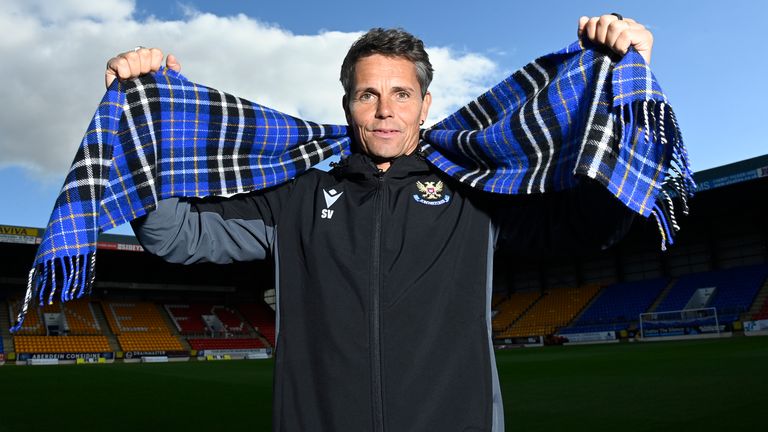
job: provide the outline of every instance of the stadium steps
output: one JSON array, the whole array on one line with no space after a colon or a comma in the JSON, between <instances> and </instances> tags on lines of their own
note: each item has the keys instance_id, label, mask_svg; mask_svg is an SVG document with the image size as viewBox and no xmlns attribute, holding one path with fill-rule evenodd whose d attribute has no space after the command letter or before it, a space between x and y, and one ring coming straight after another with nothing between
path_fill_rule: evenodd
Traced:
<instances>
[{"instance_id":1,"label":"stadium steps","mask_svg":"<svg viewBox=\"0 0 768 432\"><path fill-rule=\"evenodd\" d=\"M672 278L667 285L662 291L656 300L652 304L646 312L655 312L659 305L663 302L679 279L677 278Z\"/></svg>"},{"instance_id":2,"label":"stadium steps","mask_svg":"<svg viewBox=\"0 0 768 432\"><path fill-rule=\"evenodd\" d=\"M234 313L244 324L244 329L247 331L244 333L250 337L264 339L256 330L239 310L235 307L231 307ZM265 346L270 346L270 344L266 342Z\"/></svg>"},{"instance_id":3,"label":"stadium steps","mask_svg":"<svg viewBox=\"0 0 768 432\"><path fill-rule=\"evenodd\" d=\"M494 334L501 334L507 331L513 326L539 302L543 298L549 293L546 292L538 292L538 297L534 300L517 315L517 317L512 320L505 326L499 330L494 330ZM502 299L498 303L495 310L501 309L503 303L509 301L513 301L509 298L512 296L508 296Z\"/></svg>"},{"instance_id":4,"label":"stadium steps","mask_svg":"<svg viewBox=\"0 0 768 432\"><path fill-rule=\"evenodd\" d=\"M251 338L255 338L261 340L261 341L265 347L272 347L272 345L267 338L257 331L239 310L238 311L236 307L232 307L235 314L244 324L244 329L246 330L245 335Z\"/></svg>"},{"instance_id":5,"label":"stadium steps","mask_svg":"<svg viewBox=\"0 0 768 432\"><path fill-rule=\"evenodd\" d=\"M189 351L193 349L185 337L180 333L177 327L176 323L171 316L168 311L164 306L156 305L160 315L163 319L171 334L172 335L181 342L181 344L185 350Z\"/></svg>"},{"instance_id":6,"label":"stadium steps","mask_svg":"<svg viewBox=\"0 0 768 432\"><path fill-rule=\"evenodd\" d=\"M116 336L112 331L107 320L104 312L102 303L98 302L91 303L94 316L100 328L107 339L110 347L114 352L122 351Z\"/></svg>"},{"instance_id":7,"label":"stadium steps","mask_svg":"<svg viewBox=\"0 0 768 432\"><path fill-rule=\"evenodd\" d=\"M605 285L601 285L599 290L575 316L564 326L561 328L566 328L571 325L578 322L581 318L587 311L599 298L603 293L606 287Z\"/></svg>"},{"instance_id":8,"label":"stadium steps","mask_svg":"<svg viewBox=\"0 0 768 432\"><path fill-rule=\"evenodd\" d=\"M748 320L753 319L753 317L760 313L764 306L768 300L768 280L767 278L762 287L756 296L754 301L750 309L742 318Z\"/></svg>"},{"instance_id":9,"label":"stadium steps","mask_svg":"<svg viewBox=\"0 0 768 432\"><path fill-rule=\"evenodd\" d=\"M3 351L7 353L14 352L15 348L13 342L13 338L9 332L10 322L11 322L10 317L8 304L5 302L0 302L0 337L2 338L3 346Z\"/></svg>"},{"instance_id":10,"label":"stadium steps","mask_svg":"<svg viewBox=\"0 0 768 432\"><path fill-rule=\"evenodd\" d=\"M510 325L506 327L504 331L506 331L513 327L518 321L522 320L523 317L549 294L549 292L540 292L539 297L526 307L520 315L510 323Z\"/></svg>"}]
</instances>

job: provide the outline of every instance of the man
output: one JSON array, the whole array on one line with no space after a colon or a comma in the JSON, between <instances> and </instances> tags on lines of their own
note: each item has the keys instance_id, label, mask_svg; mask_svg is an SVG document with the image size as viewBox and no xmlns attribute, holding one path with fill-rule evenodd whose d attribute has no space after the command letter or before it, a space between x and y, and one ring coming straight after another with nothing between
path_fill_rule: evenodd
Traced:
<instances>
[{"instance_id":1,"label":"man","mask_svg":"<svg viewBox=\"0 0 768 432\"><path fill-rule=\"evenodd\" d=\"M491 340L490 312L492 253L497 243L534 253L604 247L616 241L626 230L632 215L607 192L588 181L570 191L534 197L495 197L461 185L427 163L418 151L419 129L427 117L432 97L428 90L433 71L421 41L401 30L372 29L353 44L342 66L343 108L354 137L354 152L329 173L311 170L287 184L266 190L227 198L184 199L172 198L158 202L157 209L133 224L138 238L147 250L170 261L186 263L262 259L269 254L275 259L278 294L278 337L275 354L274 431L502 431L505 424ZM610 15L579 20L579 35L623 53L632 45L649 61L653 39L649 32L632 20ZM164 55L157 49L141 49L119 55L109 61L105 81L134 77L158 69ZM174 56L168 56L166 67L181 69Z\"/></svg>"}]
</instances>

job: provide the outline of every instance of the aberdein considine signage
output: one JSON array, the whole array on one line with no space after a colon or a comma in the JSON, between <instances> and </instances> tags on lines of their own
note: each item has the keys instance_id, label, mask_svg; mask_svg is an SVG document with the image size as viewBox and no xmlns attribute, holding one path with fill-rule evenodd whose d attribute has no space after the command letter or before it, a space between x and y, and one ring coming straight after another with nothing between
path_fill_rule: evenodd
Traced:
<instances>
[{"instance_id":1,"label":"aberdein considine signage","mask_svg":"<svg viewBox=\"0 0 768 432\"><path fill-rule=\"evenodd\" d=\"M17 357L17 362L25 362L31 359L56 359L62 361L71 360L77 360L78 358L89 359L96 359L100 358L111 359L115 356L112 352L105 352L103 353L19 353Z\"/></svg>"}]
</instances>

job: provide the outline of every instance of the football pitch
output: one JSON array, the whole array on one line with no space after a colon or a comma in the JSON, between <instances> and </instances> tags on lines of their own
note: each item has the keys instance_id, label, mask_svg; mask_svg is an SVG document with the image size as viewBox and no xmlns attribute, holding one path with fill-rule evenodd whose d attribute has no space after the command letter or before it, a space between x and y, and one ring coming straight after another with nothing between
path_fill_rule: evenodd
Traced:
<instances>
[{"instance_id":1,"label":"football pitch","mask_svg":"<svg viewBox=\"0 0 768 432\"><path fill-rule=\"evenodd\" d=\"M768 430L768 337L737 337L711 340L533 348L503 351L496 354L504 399L507 431L739 431ZM8 365L0 367L0 431L82 430L139 431L239 430L270 431L272 360L253 360L154 364L79 365L23 367Z\"/></svg>"}]
</instances>

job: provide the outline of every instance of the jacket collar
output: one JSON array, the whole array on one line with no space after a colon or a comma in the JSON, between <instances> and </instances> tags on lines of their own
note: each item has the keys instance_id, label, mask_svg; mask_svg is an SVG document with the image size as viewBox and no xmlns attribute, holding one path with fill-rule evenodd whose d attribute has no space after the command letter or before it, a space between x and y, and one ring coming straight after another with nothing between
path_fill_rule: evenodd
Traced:
<instances>
[{"instance_id":1,"label":"jacket collar","mask_svg":"<svg viewBox=\"0 0 768 432\"><path fill-rule=\"evenodd\" d=\"M380 175L380 171L371 158L366 154L356 152L341 160L337 168L341 176L345 177L354 178L367 179L376 177ZM387 178L404 178L416 174L421 174L431 172L431 167L421 153L416 151L411 154L401 156L392 160L390 167L383 175Z\"/></svg>"}]
</instances>

